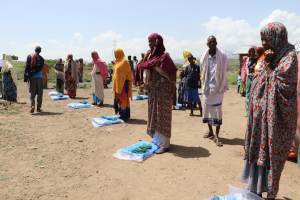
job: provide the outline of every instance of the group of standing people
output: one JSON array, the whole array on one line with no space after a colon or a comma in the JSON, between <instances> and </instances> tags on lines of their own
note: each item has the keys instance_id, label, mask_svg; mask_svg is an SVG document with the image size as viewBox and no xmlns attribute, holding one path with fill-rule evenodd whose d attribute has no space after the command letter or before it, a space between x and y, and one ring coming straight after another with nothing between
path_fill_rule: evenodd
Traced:
<instances>
[{"instance_id":1,"label":"group of standing people","mask_svg":"<svg viewBox=\"0 0 300 200\"><path fill-rule=\"evenodd\" d=\"M241 73L241 95L246 96L246 103L247 123L244 146L244 167L240 181L248 184L247 189L261 197L263 192L267 192L269 200L275 199L278 193L280 177L289 153L291 149L299 154L299 147L300 129L297 125L297 116L299 122L300 100L296 109L300 91L298 75L298 70L300 59L293 45L288 43L287 30L283 24L276 22L268 24L260 30L262 47L252 46L249 50L249 56L245 57ZM136 63L135 69L126 58L122 48L115 49L115 59L113 73L114 108L116 113L120 113L120 118L126 121L130 118L130 97L132 100L132 83L140 87L140 94L145 87L148 97L148 110L147 133L160 148L154 153L161 154L169 151L171 134L172 112L172 105L176 83L177 69L169 54L165 49L162 36L154 32L148 38L149 50L141 55L141 60ZM228 57L225 52L217 48L217 39L213 36L209 36L207 40L208 49L200 55L201 68L194 60L193 56L190 52L186 52L185 70L180 73L181 81L178 88L180 90L178 102L183 100L183 88L192 108L192 102L198 102L198 88L202 87L203 103L203 111L199 105L204 123L208 123L208 131L204 134L204 138L212 138L217 146L223 146L219 134L222 123L222 105L225 91L229 89L226 75L229 68ZM41 48L36 46L35 53L30 54L27 58L24 76L24 81L28 82L30 95L31 107L30 113L35 111L35 98L37 94L37 111L41 111L43 88L43 76L42 71L44 64L44 58L40 56ZM77 84L80 80L80 65L73 60L73 55L69 54L63 65L61 57L54 67L57 74L57 91L63 93L64 83L68 94L72 99L76 97ZM100 58L97 52L93 51L91 55L92 59L92 91L94 104L104 105L103 83L108 73L107 66ZM3 98L12 101L16 101L16 72L13 66L9 55L5 55L1 73L3 77ZM213 125L217 129L214 135Z\"/></svg>"}]
</instances>

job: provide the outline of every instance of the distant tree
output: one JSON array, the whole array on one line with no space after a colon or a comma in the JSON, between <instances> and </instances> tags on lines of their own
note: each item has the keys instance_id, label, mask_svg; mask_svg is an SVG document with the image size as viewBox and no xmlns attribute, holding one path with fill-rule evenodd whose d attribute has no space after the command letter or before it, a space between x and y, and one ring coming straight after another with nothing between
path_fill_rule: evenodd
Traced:
<instances>
[{"instance_id":1,"label":"distant tree","mask_svg":"<svg viewBox=\"0 0 300 200\"><path fill-rule=\"evenodd\" d=\"M113 68L114 65L111 63L110 63L106 66L109 68Z\"/></svg>"},{"instance_id":2,"label":"distant tree","mask_svg":"<svg viewBox=\"0 0 300 200\"><path fill-rule=\"evenodd\" d=\"M18 57L14 55L12 55L12 60L18 60Z\"/></svg>"}]
</instances>

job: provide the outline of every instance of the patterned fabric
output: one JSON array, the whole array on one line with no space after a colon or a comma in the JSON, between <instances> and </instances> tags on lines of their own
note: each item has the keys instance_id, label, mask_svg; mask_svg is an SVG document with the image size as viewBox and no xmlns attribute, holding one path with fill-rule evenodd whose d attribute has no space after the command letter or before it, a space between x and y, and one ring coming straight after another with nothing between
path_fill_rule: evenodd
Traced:
<instances>
[{"instance_id":1,"label":"patterned fabric","mask_svg":"<svg viewBox=\"0 0 300 200\"><path fill-rule=\"evenodd\" d=\"M71 74L72 74L71 63L68 63L68 67L65 73L65 79L66 83L65 88L67 91L69 97L76 97L76 93L77 85L76 81L73 79Z\"/></svg>"},{"instance_id":2,"label":"patterned fabric","mask_svg":"<svg viewBox=\"0 0 300 200\"><path fill-rule=\"evenodd\" d=\"M138 89L138 94L141 95L148 95L148 91L149 90L145 89L145 84L143 84L139 86Z\"/></svg>"},{"instance_id":3,"label":"patterned fabric","mask_svg":"<svg viewBox=\"0 0 300 200\"><path fill-rule=\"evenodd\" d=\"M129 94L130 86L129 88L129 83L131 83L131 81L126 80L124 84L124 86L122 90L122 94L118 94L116 91L114 94L114 107L116 115L118 112L121 117L122 118L130 118L130 105ZM124 94L126 95L123 95Z\"/></svg>"},{"instance_id":4,"label":"patterned fabric","mask_svg":"<svg viewBox=\"0 0 300 200\"><path fill-rule=\"evenodd\" d=\"M161 82L162 79L167 80L160 73L153 69L150 69L150 79L151 85L147 86L148 88L148 113L147 134L153 138L155 131L163 135L168 138L172 137L171 136L172 109L172 100L170 97L170 83L165 81Z\"/></svg>"},{"instance_id":5,"label":"patterned fabric","mask_svg":"<svg viewBox=\"0 0 300 200\"><path fill-rule=\"evenodd\" d=\"M17 100L17 88L13 81L12 77L10 72L4 72L3 75L3 96L3 100L7 100L9 101L16 102Z\"/></svg>"},{"instance_id":6,"label":"patterned fabric","mask_svg":"<svg viewBox=\"0 0 300 200\"><path fill-rule=\"evenodd\" d=\"M82 83L83 81L83 65L81 64L79 64L79 70L78 74L79 82Z\"/></svg>"},{"instance_id":7,"label":"patterned fabric","mask_svg":"<svg viewBox=\"0 0 300 200\"><path fill-rule=\"evenodd\" d=\"M296 53L294 47L288 43L286 29L283 24L277 22L270 23L264 27L261 31L265 36L267 40L271 45L275 52L276 56L272 63L274 69L268 79L266 69L262 60L263 69L258 72L252 83L250 99L249 98L248 119L244 147L244 159L251 163L257 162L258 166L271 166L268 175L268 194L269 198L275 198L278 192L281 173L290 150L292 141L296 131L297 119L297 97L296 93L297 85L297 77L298 71Z\"/></svg>"},{"instance_id":8,"label":"patterned fabric","mask_svg":"<svg viewBox=\"0 0 300 200\"><path fill-rule=\"evenodd\" d=\"M246 115L248 116L249 101L251 94L251 90L252 80L254 80L250 77L248 77L246 85L245 93L246 93L245 105Z\"/></svg>"},{"instance_id":9,"label":"patterned fabric","mask_svg":"<svg viewBox=\"0 0 300 200\"><path fill-rule=\"evenodd\" d=\"M179 83L178 90L178 103L181 104L186 104L185 99L185 92L183 88L183 85L185 81L185 77L184 79L183 77Z\"/></svg>"}]
</instances>

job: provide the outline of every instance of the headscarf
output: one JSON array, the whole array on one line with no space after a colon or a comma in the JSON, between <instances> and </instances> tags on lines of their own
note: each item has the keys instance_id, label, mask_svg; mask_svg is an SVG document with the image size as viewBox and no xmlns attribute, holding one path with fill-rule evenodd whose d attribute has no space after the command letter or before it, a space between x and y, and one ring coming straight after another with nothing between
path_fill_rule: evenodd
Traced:
<instances>
[{"instance_id":1,"label":"headscarf","mask_svg":"<svg viewBox=\"0 0 300 200\"><path fill-rule=\"evenodd\" d=\"M185 60L182 66L184 68L186 68L186 66L190 65L189 61L188 60L188 56L193 54L188 50L184 50L183 55ZM197 65L199 65L199 62L196 60L194 60L194 63Z\"/></svg>"},{"instance_id":2,"label":"headscarf","mask_svg":"<svg viewBox=\"0 0 300 200\"><path fill-rule=\"evenodd\" d=\"M164 71L168 73L175 74L177 71L177 69L174 63L169 54L170 53L165 52L165 48L163 43L163 39L159 34L155 33L154 33L149 36L150 37L152 37L156 39L156 43L154 48L148 60L143 64L143 68L148 69L155 68L153 67L158 67L162 69Z\"/></svg>"},{"instance_id":3,"label":"headscarf","mask_svg":"<svg viewBox=\"0 0 300 200\"><path fill-rule=\"evenodd\" d=\"M244 83L246 82L247 78L246 76L245 78L246 74L246 62L248 58L248 56L243 56L243 61L241 74L241 78Z\"/></svg>"},{"instance_id":4,"label":"headscarf","mask_svg":"<svg viewBox=\"0 0 300 200\"><path fill-rule=\"evenodd\" d=\"M261 33L264 34L268 42L269 43L270 43L276 55L276 56L272 63L274 69L275 68L278 66L278 65L283 56L286 56L286 53L292 50L295 50L294 46L289 43L288 42L287 35L287 31L285 26L281 23L277 22L272 22L274 23L270 23L263 28L262 27Z\"/></svg>"},{"instance_id":5,"label":"headscarf","mask_svg":"<svg viewBox=\"0 0 300 200\"><path fill-rule=\"evenodd\" d=\"M259 61L263 58L264 54L264 48L262 47L257 47L255 51L257 52L258 56L258 61Z\"/></svg>"},{"instance_id":6,"label":"headscarf","mask_svg":"<svg viewBox=\"0 0 300 200\"><path fill-rule=\"evenodd\" d=\"M79 62L82 66L83 64L83 59L81 58L80 57Z\"/></svg>"},{"instance_id":7,"label":"headscarf","mask_svg":"<svg viewBox=\"0 0 300 200\"><path fill-rule=\"evenodd\" d=\"M30 68L33 68L31 67L35 66L37 57L37 54L36 53L32 53L30 54L31 58Z\"/></svg>"},{"instance_id":8,"label":"headscarf","mask_svg":"<svg viewBox=\"0 0 300 200\"><path fill-rule=\"evenodd\" d=\"M105 81L106 78L108 74L108 71L106 63L103 62L100 58L97 52L95 51L91 52L95 55L94 56L92 63L92 70L93 72L93 68L95 64L97 65L100 71L103 81Z\"/></svg>"},{"instance_id":9,"label":"headscarf","mask_svg":"<svg viewBox=\"0 0 300 200\"><path fill-rule=\"evenodd\" d=\"M126 80L130 81L129 82L129 90L128 95L131 99L132 97L132 74L130 65L126 58L122 49L120 48L116 49L115 50L115 54L116 60L115 64L113 68L113 86L112 90L119 94L121 94Z\"/></svg>"},{"instance_id":10,"label":"headscarf","mask_svg":"<svg viewBox=\"0 0 300 200\"><path fill-rule=\"evenodd\" d=\"M74 81L75 81L76 85L77 85L79 81L78 76L79 66L77 62L75 62L72 58L71 63L71 76ZM64 66L66 71L68 69L69 59L70 58L72 57L73 59L73 55L72 54L68 54L67 58L65 62L65 65Z\"/></svg>"},{"instance_id":11,"label":"headscarf","mask_svg":"<svg viewBox=\"0 0 300 200\"><path fill-rule=\"evenodd\" d=\"M10 55L6 54L5 55L4 60L4 64L3 64L1 72L4 73L9 71L11 72L11 76L15 85L17 85L17 73L15 68L13 64L12 63L12 59Z\"/></svg>"},{"instance_id":12,"label":"headscarf","mask_svg":"<svg viewBox=\"0 0 300 200\"><path fill-rule=\"evenodd\" d=\"M185 61L184 62L188 61L188 55L192 54L191 53L189 50L185 50L184 49L183 54Z\"/></svg>"}]
</instances>

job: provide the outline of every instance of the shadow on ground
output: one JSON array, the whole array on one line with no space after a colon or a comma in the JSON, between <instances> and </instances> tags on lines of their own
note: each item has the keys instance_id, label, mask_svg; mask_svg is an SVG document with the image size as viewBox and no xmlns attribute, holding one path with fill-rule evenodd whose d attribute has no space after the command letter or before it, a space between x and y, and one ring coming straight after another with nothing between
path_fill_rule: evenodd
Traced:
<instances>
[{"instance_id":1,"label":"shadow on ground","mask_svg":"<svg viewBox=\"0 0 300 200\"><path fill-rule=\"evenodd\" d=\"M33 114L31 115L44 116L56 115L60 115L64 113L47 112L40 112L38 113Z\"/></svg>"},{"instance_id":2,"label":"shadow on ground","mask_svg":"<svg viewBox=\"0 0 300 200\"><path fill-rule=\"evenodd\" d=\"M145 125L147 124L147 121L143 119L134 119L130 118L129 120L124 123L130 124Z\"/></svg>"},{"instance_id":3,"label":"shadow on ground","mask_svg":"<svg viewBox=\"0 0 300 200\"><path fill-rule=\"evenodd\" d=\"M202 147L191 147L178 145L174 144L170 144L170 153L174 154L174 156L182 157L183 158L192 158L209 157L211 155L208 150Z\"/></svg>"},{"instance_id":4,"label":"shadow on ground","mask_svg":"<svg viewBox=\"0 0 300 200\"><path fill-rule=\"evenodd\" d=\"M236 138L233 139L221 138L221 142L222 141L224 145L239 145L243 146L244 144L244 139Z\"/></svg>"}]
</instances>

